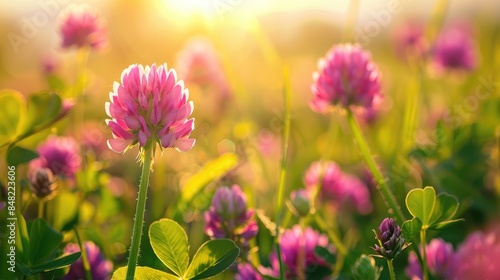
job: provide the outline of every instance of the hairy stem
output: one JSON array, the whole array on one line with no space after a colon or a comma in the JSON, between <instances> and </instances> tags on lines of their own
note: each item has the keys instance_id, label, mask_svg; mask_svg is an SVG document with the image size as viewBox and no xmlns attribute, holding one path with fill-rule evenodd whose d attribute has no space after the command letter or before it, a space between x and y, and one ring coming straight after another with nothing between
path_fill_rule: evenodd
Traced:
<instances>
[{"instance_id":1,"label":"hairy stem","mask_svg":"<svg viewBox=\"0 0 500 280\"><path fill-rule=\"evenodd\" d=\"M394 274L393 260L389 260L389 259L387 260L388 266L388 267L390 278L392 280L396 280L395 273Z\"/></svg>"},{"instance_id":2,"label":"hairy stem","mask_svg":"<svg viewBox=\"0 0 500 280\"><path fill-rule=\"evenodd\" d=\"M141 179L139 187L139 191L134 222L132 236L132 240L127 268L127 273L126 280L133 280L134 278L139 252L142 234L145 210L147 193L148 186L153 154L153 148L149 147L145 152L144 160L142 170Z\"/></svg>"},{"instance_id":3,"label":"hairy stem","mask_svg":"<svg viewBox=\"0 0 500 280\"><path fill-rule=\"evenodd\" d=\"M362 155L371 173L374 177L377 183L377 187L387 206L391 210L392 210L391 214L395 217L401 222L406 220L402 211L399 205L396 200L392 191L387 185L383 176L375 162L366 140L361 130L359 125L354 116L352 111L348 107L347 112L347 119L356 140L360 149Z\"/></svg>"}]
</instances>

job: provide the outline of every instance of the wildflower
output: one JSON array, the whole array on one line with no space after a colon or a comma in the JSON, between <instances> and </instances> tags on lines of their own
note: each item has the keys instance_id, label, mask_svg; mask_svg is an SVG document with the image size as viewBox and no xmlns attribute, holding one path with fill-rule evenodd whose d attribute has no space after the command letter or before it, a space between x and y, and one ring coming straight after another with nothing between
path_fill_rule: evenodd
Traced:
<instances>
[{"instance_id":1,"label":"wildflower","mask_svg":"<svg viewBox=\"0 0 500 280\"><path fill-rule=\"evenodd\" d=\"M47 168L37 168L30 178L30 188L31 192L41 199L46 198L44 199L49 199L54 196L57 188L57 185L51 170Z\"/></svg>"},{"instance_id":2,"label":"wildflower","mask_svg":"<svg viewBox=\"0 0 500 280\"><path fill-rule=\"evenodd\" d=\"M424 29L424 25L420 23L414 22L408 22L397 29L394 35L395 47L396 52L400 57L405 58L415 58L420 57L422 59L428 48L428 44L425 38Z\"/></svg>"},{"instance_id":3,"label":"wildflower","mask_svg":"<svg viewBox=\"0 0 500 280\"><path fill-rule=\"evenodd\" d=\"M106 112L112 119L106 121L113 134L113 139L108 140L108 145L114 152L123 152L139 142L141 148L158 144L163 148L173 147L180 151L188 151L193 147L195 140L189 137L191 132L194 128L194 119L188 119L194 109L192 101L188 102L189 92L184 87L182 80L177 80L176 72L172 69L168 70L167 65L156 66L154 63L152 66L132 65L122 72L121 83L115 82L110 96L111 102L106 102Z\"/></svg>"},{"instance_id":4,"label":"wildflower","mask_svg":"<svg viewBox=\"0 0 500 280\"><path fill-rule=\"evenodd\" d=\"M341 208L342 206L353 205L356 210L361 214L368 214L372 209L370 194L368 188L361 180L354 176L343 172L337 165L337 164L331 161L324 162L314 162L306 172L304 179L304 183L308 192L311 197L315 197L315 193L318 191L317 197L323 202L336 208Z\"/></svg>"},{"instance_id":5,"label":"wildflower","mask_svg":"<svg viewBox=\"0 0 500 280\"><path fill-rule=\"evenodd\" d=\"M105 259L100 250L94 243L90 241L86 241L84 245L88 260L91 274L93 280L107 280L111 278L109 276L112 271L112 262ZM77 261L70 265L69 271L63 278L63 280L82 279L86 279L85 269L84 268L81 256ZM80 248L78 244L68 243L64 249L64 253L70 254L72 253L79 252Z\"/></svg>"},{"instance_id":6,"label":"wildflower","mask_svg":"<svg viewBox=\"0 0 500 280\"><path fill-rule=\"evenodd\" d=\"M304 216L308 214L310 209L310 199L308 194L306 190L304 189L299 189L301 190L292 191L290 195L290 202L293 207L296 211L298 215Z\"/></svg>"},{"instance_id":7,"label":"wildflower","mask_svg":"<svg viewBox=\"0 0 500 280\"><path fill-rule=\"evenodd\" d=\"M450 266L453 261L454 257L454 253L453 248L451 244L446 242L440 238L435 238L437 239L432 239L426 247L427 263L430 273L434 276L445 279L449 279L450 275ZM406 270L407 275L412 279L422 279L423 277L422 269L418 260L414 252L409 253L409 259L408 261L409 265Z\"/></svg>"},{"instance_id":8,"label":"wildflower","mask_svg":"<svg viewBox=\"0 0 500 280\"><path fill-rule=\"evenodd\" d=\"M395 258L406 248L405 244L405 240L401 233L401 229L396 223L394 219L390 218L385 218L381 223L379 227L379 233L374 232L379 243L379 245L375 245L374 250L378 252L380 256L385 258L391 260Z\"/></svg>"},{"instance_id":9,"label":"wildflower","mask_svg":"<svg viewBox=\"0 0 500 280\"><path fill-rule=\"evenodd\" d=\"M212 200L212 203L208 211L205 212L204 216L206 225L205 226L205 233L212 238L228 238L245 243L248 240L254 237L258 231L258 227L256 222L253 218L254 213L254 209L247 209L247 204L246 195L243 193L238 185L234 185L230 188L226 187L222 187L217 190Z\"/></svg>"},{"instance_id":10,"label":"wildflower","mask_svg":"<svg viewBox=\"0 0 500 280\"><path fill-rule=\"evenodd\" d=\"M285 230L279 239L280 246L283 264L285 265L285 273L286 279L297 279L297 275L306 275L314 273L319 273L321 270L326 271L326 276L331 272L331 265L324 259L315 253L315 248L319 246L326 248L332 252L334 251L331 245L329 245L327 236L319 233L310 227L308 227L303 230L299 225L295 225L293 228ZM262 268L263 273L275 277L279 277L280 268L277 253L273 252L270 257L270 260L272 267L269 269ZM322 279L321 278L312 278L315 279Z\"/></svg>"},{"instance_id":11,"label":"wildflower","mask_svg":"<svg viewBox=\"0 0 500 280\"><path fill-rule=\"evenodd\" d=\"M79 149L77 144L73 138L67 137L61 137L51 136L42 144L37 149L39 154L38 158L30 162L29 168L30 170L30 174L34 174L38 168L48 168L54 176L64 177L72 179L77 171L80 169L81 162L82 160L79 154Z\"/></svg>"},{"instance_id":12,"label":"wildflower","mask_svg":"<svg viewBox=\"0 0 500 280\"><path fill-rule=\"evenodd\" d=\"M497 262L500 258L500 228L484 231L477 231L469 235L463 243L458 247L453 261L450 267L450 279L497 279L500 274L500 267Z\"/></svg>"},{"instance_id":13,"label":"wildflower","mask_svg":"<svg viewBox=\"0 0 500 280\"><path fill-rule=\"evenodd\" d=\"M417 256L412 250L409 254L408 259L408 265L405 270L406 275L412 280L419 280L423 279L423 271Z\"/></svg>"},{"instance_id":14,"label":"wildflower","mask_svg":"<svg viewBox=\"0 0 500 280\"><path fill-rule=\"evenodd\" d=\"M214 86L221 95L228 97L230 93L228 84L224 75L222 67L219 59L212 44L209 40L202 38L194 38L189 41L185 49L178 54L177 63L177 68L179 73L189 85L190 82L205 87L210 86Z\"/></svg>"},{"instance_id":15,"label":"wildflower","mask_svg":"<svg viewBox=\"0 0 500 280\"><path fill-rule=\"evenodd\" d=\"M368 108L373 106L374 101L380 94L380 73L375 65L371 60L370 54L364 51L357 45L336 45L326 55L326 57L320 60L318 64L319 71L313 74L314 83L311 87L313 98L310 103L311 108L316 112L327 113L332 105L339 105L345 108L352 106Z\"/></svg>"},{"instance_id":16,"label":"wildflower","mask_svg":"<svg viewBox=\"0 0 500 280\"><path fill-rule=\"evenodd\" d=\"M474 69L477 64L476 51L473 39L472 38L466 27L457 25L444 30L437 38L433 51L433 61L438 70L446 69L451 70L464 69L462 70L470 71Z\"/></svg>"},{"instance_id":17,"label":"wildflower","mask_svg":"<svg viewBox=\"0 0 500 280\"><path fill-rule=\"evenodd\" d=\"M237 274L236 274L234 279L237 280L261 280L263 279L261 275L257 272L251 264L247 263L239 263L237 267Z\"/></svg>"},{"instance_id":18,"label":"wildflower","mask_svg":"<svg viewBox=\"0 0 500 280\"><path fill-rule=\"evenodd\" d=\"M60 30L62 37L62 47L65 48L78 47L76 48L90 47L97 50L104 48L107 44L107 37L103 22L99 18L96 14L91 11L88 7L84 5L70 7L63 16L61 21Z\"/></svg>"}]
</instances>

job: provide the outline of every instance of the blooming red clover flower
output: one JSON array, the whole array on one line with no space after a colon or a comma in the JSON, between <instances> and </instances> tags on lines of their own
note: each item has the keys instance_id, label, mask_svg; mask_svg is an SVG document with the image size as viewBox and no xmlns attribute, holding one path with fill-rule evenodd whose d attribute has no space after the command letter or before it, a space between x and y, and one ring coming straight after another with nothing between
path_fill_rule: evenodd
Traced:
<instances>
[{"instance_id":1,"label":"blooming red clover flower","mask_svg":"<svg viewBox=\"0 0 500 280\"><path fill-rule=\"evenodd\" d=\"M39 154L38 158L30 162L29 168L30 172L33 176L37 169L42 168L48 168L52 173L55 176L74 178L75 173L79 170L82 160L79 154L79 149L77 144L73 138L67 137L59 137L51 136L36 149Z\"/></svg>"},{"instance_id":2,"label":"blooming red clover flower","mask_svg":"<svg viewBox=\"0 0 500 280\"><path fill-rule=\"evenodd\" d=\"M297 275L307 275L317 273L321 269L327 271L331 270L331 265L324 259L315 252L315 248L319 246L327 249L333 253L335 249L329 244L327 236L318 232L310 227L307 227L303 230L299 225L295 225L293 228L285 230L279 239L280 246L283 264L285 265L285 273L286 279L298 279ZM279 277L280 269L277 253L273 252L270 256L271 268L262 268L260 269L264 274L275 277Z\"/></svg>"},{"instance_id":3,"label":"blooming red clover flower","mask_svg":"<svg viewBox=\"0 0 500 280\"><path fill-rule=\"evenodd\" d=\"M237 267L237 272L234 277L235 280L262 280L263 278L254 268L251 263L239 263Z\"/></svg>"},{"instance_id":4,"label":"blooming red clover flower","mask_svg":"<svg viewBox=\"0 0 500 280\"><path fill-rule=\"evenodd\" d=\"M343 206L352 205L361 214L367 214L371 212L372 206L370 195L368 188L361 180L354 176L346 173L341 170L335 162L331 161L322 162L318 161L311 164L311 165L304 175L304 182L306 189L313 198L316 191L319 191L318 198L320 201L339 209Z\"/></svg>"},{"instance_id":5,"label":"blooming red clover flower","mask_svg":"<svg viewBox=\"0 0 500 280\"><path fill-rule=\"evenodd\" d=\"M436 40L436 43L433 50L433 57L434 63L439 70L446 69L453 70L462 69L468 71L473 70L477 64L476 51L473 39L468 30L467 26L457 26L459 25L445 29Z\"/></svg>"},{"instance_id":6,"label":"blooming red clover flower","mask_svg":"<svg viewBox=\"0 0 500 280\"><path fill-rule=\"evenodd\" d=\"M222 187L217 190L213 198L212 203L208 211L206 211L204 215L205 219L205 233L212 238L229 238L238 241L241 237L241 241L244 242L254 237L258 231L258 227L256 221L253 219L254 209L247 209L246 195L242 191L238 185L234 185L230 188L226 187Z\"/></svg>"},{"instance_id":7,"label":"blooming red clover flower","mask_svg":"<svg viewBox=\"0 0 500 280\"><path fill-rule=\"evenodd\" d=\"M97 50L104 48L107 44L107 37L103 22L99 18L96 14L91 11L86 5L80 5L82 6L71 7L62 17L60 31L63 39L62 44L62 48L70 48L74 46L78 48L86 47L90 47Z\"/></svg>"},{"instance_id":8,"label":"blooming red clover flower","mask_svg":"<svg viewBox=\"0 0 500 280\"><path fill-rule=\"evenodd\" d=\"M426 249L427 261L427 265L432 275L444 279L450 279L451 273L450 268L454 258L454 253L452 244L445 242L442 238L437 238L431 240L429 244L427 244ZM412 279L423 279L423 274L422 269L418 260L414 252L410 252L408 260L409 264L405 271L408 276Z\"/></svg>"},{"instance_id":9,"label":"blooming red clover flower","mask_svg":"<svg viewBox=\"0 0 500 280\"><path fill-rule=\"evenodd\" d=\"M188 137L194 128L194 118L188 119L193 110L193 101L188 101L189 93L182 80L178 80L174 69L168 69L166 64L160 65L144 66L133 64L123 71L121 77L121 83L115 82L110 96L111 102L106 102L106 112L112 119L106 121L113 134L113 139L108 140L108 145L114 152L123 152L138 142L142 149L147 145L153 145L157 143L164 148L173 147L180 151L189 151L193 146L196 140Z\"/></svg>"},{"instance_id":10,"label":"blooming red clover flower","mask_svg":"<svg viewBox=\"0 0 500 280\"><path fill-rule=\"evenodd\" d=\"M313 110L317 112L324 113L328 112L331 106L338 105L345 107L355 106L367 108L372 107L377 96L380 96L380 73L375 65L371 60L370 54L357 45L351 45L347 44L334 46L318 64L319 71L313 74L313 78L314 82L311 88L313 95L310 105Z\"/></svg>"},{"instance_id":11,"label":"blooming red clover flower","mask_svg":"<svg viewBox=\"0 0 500 280\"><path fill-rule=\"evenodd\" d=\"M90 270L91 275L93 280L105 280L110 279L110 275L113 266L111 261L105 259L100 250L94 243L90 241L86 241L84 244L86 253L89 264ZM68 273L64 276L63 280L86 279L85 269L83 263L82 258L80 258L70 266ZM68 243L64 249L64 253L71 253L80 252L80 248L78 244Z\"/></svg>"}]
</instances>

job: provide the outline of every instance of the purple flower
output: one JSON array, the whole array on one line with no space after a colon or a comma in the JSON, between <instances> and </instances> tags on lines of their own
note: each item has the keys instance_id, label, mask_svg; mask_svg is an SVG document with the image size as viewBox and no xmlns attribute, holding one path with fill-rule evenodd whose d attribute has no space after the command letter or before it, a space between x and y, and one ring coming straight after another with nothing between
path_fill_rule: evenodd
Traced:
<instances>
[{"instance_id":1,"label":"purple flower","mask_svg":"<svg viewBox=\"0 0 500 280\"><path fill-rule=\"evenodd\" d=\"M469 235L463 243L458 248L456 252L455 257L450 267L450 279L498 279L500 274L500 265L498 265L500 258L500 227L499 227L483 232L477 231Z\"/></svg>"},{"instance_id":2,"label":"purple flower","mask_svg":"<svg viewBox=\"0 0 500 280\"><path fill-rule=\"evenodd\" d=\"M315 253L315 248L318 246L326 248L333 252L333 248L329 244L327 236L319 233L308 226L304 231L299 225L295 225L293 228L285 230L279 239L280 248L281 250L282 260L285 266L286 274L286 279L295 279L299 275L306 275L312 273L319 268L329 270L331 269L331 265ZM278 258L276 252L273 252L270 257L272 268L262 268L262 272L267 275L274 277L279 277L279 271L280 271Z\"/></svg>"},{"instance_id":3,"label":"purple flower","mask_svg":"<svg viewBox=\"0 0 500 280\"><path fill-rule=\"evenodd\" d=\"M56 182L51 170L47 168L37 168L31 176L30 181L30 191L34 194L39 198L48 200L54 196L56 192L57 186Z\"/></svg>"},{"instance_id":4,"label":"purple flower","mask_svg":"<svg viewBox=\"0 0 500 280\"><path fill-rule=\"evenodd\" d=\"M112 119L106 121L113 134L113 139L108 140L108 145L114 152L123 152L138 142L142 149L147 145L154 145L159 144L163 148L173 147L180 151L188 151L193 147L195 140L189 137L194 127L194 119L188 119L193 110L193 101L188 102L189 94L181 79L178 82L175 70L167 68L166 64L157 67L154 63L152 66L132 65L122 72L121 83L115 82L110 96L111 102L106 102L106 112Z\"/></svg>"},{"instance_id":5,"label":"purple flower","mask_svg":"<svg viewBox=\"0 0 500 280\"><path fill-rule=\"evenodd\" d=\"M238 270L234 278L236 280L262 280L263 278L254 268L251 264L247 263L239 263L237 267Z\"/></svg>"},{"instance_id":6,"label":"purple flower","mask_svg":"<svg viewBox=\"0 0 500 280\"><path fill-rule=\"evenodd\" d=\"M423 279L423 271L417 256L412 250L409 254L408 259L408 265L405 269L405 272L408 277L412 280L419 280Z\"/></svg>"},{"instance_id":7,"label":"purple flower","mask_svg":"<svg viewBox=\"0 0 500 280\"><path fill-rule=\"evenodd\" d=\"M37 149L39 154L38 158L30 162L29 169L32 177L38 168L48 168L52 173L55 176L74 178L75 173L80 169L81 162L82 160L79 154L79 149L77 144L73 138L67 137L61 137L51 136L42 144Z\"/></svg>"},{"instance_id":8,"label":"purple flower","mask_svg":"<svg viewBox=\"0 0 500 280\"><path fill-rule=\"evenodd\" d=\"M351 204L361 214L369 214L372 210L372 206L369 189L359 178L343 172L337 165L337 164L331 161L322 162L318 161L311 164L304 177L304 183L308 192L311 197L314 197L319 186L319 191L318 198L323 202L336 208L350 207Z\"/></svg>"},{"instance_id":9,"label":"purple flower","mask_svg":"<svg viewBox=\"0 0 500 280\"><path fill-rule=\"evenodd\" d=\"M94 49L103 49L107 44L107 37L104 25L97 15L90 10L88 6L82 5L78 6L73 6L65 12L65 13L62 17L60 31L63 39L62 46L64 48L70 48L74 46L78 48L86 47L90 47Z\"/></svg>"},{"instance_id":10,"label":"purple flower","mask_svg":"<svg viewBox=\"0 0 500 280\"><path fill-rule=\"evenodd\" d=\"M212 203L208 211L205 212L204 216L206 225L205 226L205 233L212 238L229 238L238 242L239 241L245 242L254 237L258 231L258 227L256 221L253 219L254 209L247 209L247 202L246 195L243 193L238 185L233 185L231 188L225 187L218 188L212 200Z\"/></svg>"},{"instance_id":11,"label":"purple flower","mask_svg":"<svg viewBox=\"0 0 500 280\"><path fill-rule=\"evenodd\" d=\"M440 238L435 238L437 239L432 239L426 247L427 260L427 264L430 273L434 276L439 277L445 279L449 279L450 275L450 266L453 262L454 256L453 246L449 243ZM413 279L423 279L422 269L418 260L414 252L409 253L409 265L406 270L408 276Z\"/></svg>"},{"instance_id":12,"label":"purple flower","mask_svg":"<svg viewBox=\"0 0 500 280\"><path fill-rule=\"evenodd\" d=\"M446 29L437 37L433 52L433 60L438 70L447 69L451 70L462 69L468 71L473 70L477 64L476 51L474 42L467 27L455 25Z\"/></svg>"},{"instance_id":13,"label":"purple flower","mask_svg":"<svg viewBox=\"0 0 500 280\"><path fill-rule=\"evenodd\" d=\"M92 277L93 280L109 280L111 271L113 267L112 262L105 259L99 249L94 243L90 241L86 241L84 244L87 257L89 264ZM64 276L63 280L86 279L85 274L85 270L83 264L81 256L77 261L70 265L69 273ZM71 254L71 253L80 252L80 248L78 244L68 243L64 249L64 253Z\"/></svg>"},{"instance_id":14,"label":"purple flower","mask_svg":"<svg viewBox=\"0 0 500 280\"><path fill-rule=\"evenodd\" d=\"M374 231L377 239L379 243L379 245L376 244L374 250L378 252L380 256L389 259L393 259L397 257L405 248L405 240L401 233L401 229L396 223L394 219L390 218L385 218L380 224L378 233Z\"/></svg>"},{"instance_id":15,"label":"purple flower","mask_svg":"<svg viewBox=\"0 0 500 280\"><path fill-rule=\"evenodd\" d=\"M372 107L377 96L380 96L380 73L375 65L371 60L370 54L357 45L347 45L335 45L318 64L319 71L313 74L314 83L311 87L313 98L310 103L311 108L316 112L325 113L329 111L330 107L337 104L343 107L357 106L367 108Z\"/></svg>"}]
</instances>

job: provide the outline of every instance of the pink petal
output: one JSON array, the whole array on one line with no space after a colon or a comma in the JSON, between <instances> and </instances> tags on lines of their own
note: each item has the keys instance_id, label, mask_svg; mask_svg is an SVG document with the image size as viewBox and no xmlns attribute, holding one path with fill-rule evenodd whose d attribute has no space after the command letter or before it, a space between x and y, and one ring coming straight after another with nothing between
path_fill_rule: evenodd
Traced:
<instances>
[{"instance_id":1,"label":"pink petal","mask_svg":"<svg viewBox=\"0 0 500 280\"><path fill-rule=\"evenodd\" d=\"M174 143L174 147L178 149L179 151L186 152L190 150L191 150L195 143L195 139L191 138L187 138L183 139L177 139Z\"/></svg>"},{"instance_id":2,"label":"pink petal","mask_svg":"<svg viewBox=\"0 0 500 280\"><path fill-rule=\"evenodd\" d=\"M121 139L109 139L107 142L109 148L115 152L120 153L122 153L132 142L132 140L131 139L127 140Z\"/></svg>"},{"instance_id":3,"label":"pink petal","mask_svg":"<svg viewBox=\"0 0 500 280\"><path fill-rule=\"evenodd\" d=\"M112 131L113 134L120 138L126 139L130 139L132 138L132 134L127 131L122 127L113 121L109 120L106 120L107 125L109 126Z\"/></svg>"}]
</instances>

